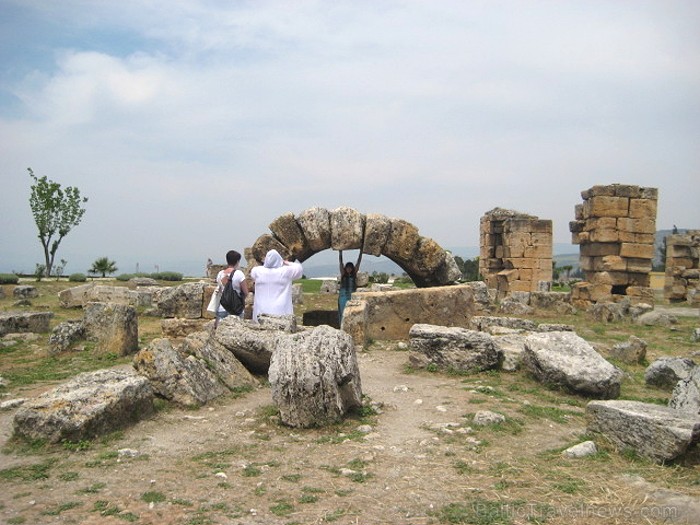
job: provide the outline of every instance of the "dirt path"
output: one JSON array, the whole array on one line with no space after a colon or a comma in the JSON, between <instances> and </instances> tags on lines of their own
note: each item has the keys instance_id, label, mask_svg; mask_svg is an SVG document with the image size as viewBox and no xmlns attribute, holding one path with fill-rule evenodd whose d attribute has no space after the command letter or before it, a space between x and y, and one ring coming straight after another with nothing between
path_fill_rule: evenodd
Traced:
<instances>
[{"instance_id":1,"label":"dirt path","mask_svg":"<svg viewBox=\"0 0 700 525\"><path fill-rule=\"evenodd\" d=\"M485 385L483 380L428 373L404 373L408 353L379 347L359 355L363 391L381 412L367 421L350 420L332 429L300 430L279 426L274 420L269 388L263 387L238 399L229 398L197 410L170 409L86 450L58 450L27 455L6 446L11 432L12 411L0 413L0 472L0 523L52 524L56 523L97 524L122 523L190 525L205 524L385 524L474 523L529 523L541 518L540 523L610 523L605 519L578 519L556 514L557 505L591 500L591 496L555 488L568 480L575 489L578 465L563 461L552 451L576 442L584 431L582 409L570 406L570 419L559 423L546 420L509 427L513 431L491 432L472 429L469 414L486 409L498 411L514 421L523 420L521 409L537 401L529 394L506 396L506 390ZM587 487L600 504L612 499L617 482L604 475L595 478L601 487ZM617 523L638 523L633 519Z\"/></svg>"}]
</instances>

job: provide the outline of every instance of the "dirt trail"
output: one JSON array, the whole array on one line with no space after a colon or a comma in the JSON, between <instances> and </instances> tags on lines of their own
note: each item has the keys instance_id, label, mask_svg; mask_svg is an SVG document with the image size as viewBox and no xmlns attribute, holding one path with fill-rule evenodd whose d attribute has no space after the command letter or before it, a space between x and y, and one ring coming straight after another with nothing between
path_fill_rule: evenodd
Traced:
<instances>
[{"instance_id":1,"label":"dirt trail","mask_svg":"<svg viewBox=\"0 0 700 525\"><path fill-rule=\"evenodd\" d=\"M87 450L24 455L6 449L0 456L0 470L52 461L44 472L49 477L0 479L0 523L64 524L119 523L191 525L204 524L310 524L314 523L363 524L439 524L447 509L476 498L487 512L496 501L502 511L523 500L539 505L553 505L556 498L534 458L546 451L573 443L584 430L581 417L564 424L545 422L526 426L521 433L482 434L471 432L466 414L489 408L513 417L526 400L475 393L473 387L480 380L422 372L406 374L407 352L378 347L358 355L364 394L382 407L365 435L357 431L361 422L351 420L336 428L310 430L286 429L268 418L272 401L266 386L237 399L228 398L197 410L169 409L124 431L112 441L94 444ZM10 436L12 412L0 413L0 443L4 448ZM574 519L549 516L547 524L579 523ZM483 523L527 523L513 519ZM607 523L589 519L585 523ZM128 448L136 457L125 455Z\"/></svg>"}]
</instances>

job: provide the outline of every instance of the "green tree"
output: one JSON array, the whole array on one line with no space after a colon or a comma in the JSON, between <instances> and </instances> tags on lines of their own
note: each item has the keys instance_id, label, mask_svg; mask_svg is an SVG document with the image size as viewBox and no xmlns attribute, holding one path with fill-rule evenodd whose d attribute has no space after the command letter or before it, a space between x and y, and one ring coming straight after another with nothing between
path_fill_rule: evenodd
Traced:
<instances>
[{"instance_id":1,"label":"green tree","mask_svg":"<svg viewBox=\"0 0 700 525\"><path fill-rule=\"evenodd\" d=\"M81 205L88 201L87 197L82 197L78 188L70 187L62 188L60 184L47 179L47 176L37 177L32 170L28 168L29 175L33 180L29 202L35 222L39 231L38 237L43 247L45 260L44 269L46 277L50 275L58 248L64 237L80 222L86 209Z\"/></svg>"},{"instance_id":2,"label":"green tree","mask_svg":"<svg viewBox=\"0 0 700 525\"><path fill-rule=\"evenodd\" d=\"M108 259L108 257L100 257L93 262L92 266L89 271L89 273L97 274L101 274L103 278L106 277L106 274L111 274L119 270L118 269L115 262Z\"/></svg>"}]
</instances>

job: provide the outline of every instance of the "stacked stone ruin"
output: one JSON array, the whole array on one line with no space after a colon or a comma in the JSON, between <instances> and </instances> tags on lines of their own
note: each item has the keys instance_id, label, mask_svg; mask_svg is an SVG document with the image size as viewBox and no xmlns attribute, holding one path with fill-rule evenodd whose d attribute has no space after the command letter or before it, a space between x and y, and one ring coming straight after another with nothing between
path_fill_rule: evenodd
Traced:
<instances>
[{"instance_id":1,"label":"stacked stone ruin","mask_svg":"<svg viewBox=\"0 0 700 525\"><path fill-rule=\"evenodd\" d=\"M246 249L245 255L249 269L262 263L268 250L275 249L286 259L296 259L302 262L318 252L328 249L337 250L360 250L374 256L385 256L400 266L411 278L417 287L427 287L451 284L460 278L461 274L451 254L440 247L434 240L421 236L417 228L405 220L392 218L379 214L363 214L349 207L342 207L331 210L315 207L306 210L296 216L292 213L287 213L274 220L269 226L271 234L262 234L250 248Z\"/></svg>"},{"instance_id":2,"label":"stacked stone ruin","mask_svg":"<svg viewBox=\"0 0 700 525\"><path fill-rule=\"evenodd\" d=\"M658 189L629 185L613 184L605 186L595 186L582 192L583 203L575 206L575 221L570 222L569 227L572 234L572 243L580 245L580 264L585 281L574 285L572 292L572 303L582 305L601 302L617 302L627 297L634 304L642 302L653 304L653 293L649 283L655 249L656 218L658 194Z\"/></svg>"},{"instance_id":3,"label":"stacked stone ruin","mask_svg":"<svg viewBox=\"0 0 700 525\"><path fill-rule=\"evenodd\" d=\"M545 291L551 287L552 275L552 221L540 219L538 217L510 210L496 208L483 215L480 221L480 247L479 270L489 289L497 289L497 297L502 298L515 291L524 292Z\"/></svg>"},{"instance_id":4,"label":"stacked stone ruin","mask_svg":"<svg viewBox=\"0 0 700 525\"><path fill-rule=\"evenodd\" d=\"M671 302L681 302L686 301L692 306L700 306L700 230L689 230L683 234L673 234L666 237L666 258L664 292L664 297Z\"/></svg>"}]
</instances>

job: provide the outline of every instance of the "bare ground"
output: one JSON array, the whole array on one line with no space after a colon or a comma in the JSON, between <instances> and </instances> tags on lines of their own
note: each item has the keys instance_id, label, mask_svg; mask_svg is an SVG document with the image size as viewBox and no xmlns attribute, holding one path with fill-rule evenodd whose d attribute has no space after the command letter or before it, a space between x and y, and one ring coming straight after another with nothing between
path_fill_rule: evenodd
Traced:
<instances>
[{"instance_id":1,"label":"bare ground","mask_svg":"<svg viewBox=\"0 0 700 525\"><path fill-rule=\"evenodd\" d=\"M599 443L603 451L590 459L564 459L559 451L585 439L584 402L570 396L550 394L521 374L486 374L464 377L406 370L407 354L392 344L376 344L358 356L364 393L379 409L377 414L350 420L330 429L297 430L278 424L268 388L264 386L241 397L230 397L198 410L165 408L150 419L98 442L32 451L11 439L12 411L0 413L0 523L151 524L435 524L439 523L516 524L700 523L700 471L697 460L664 467L625 457ZM506 415L508 423L495 429L476 428L470 415L485 408Z\"/></svg>"}]
</instances>

